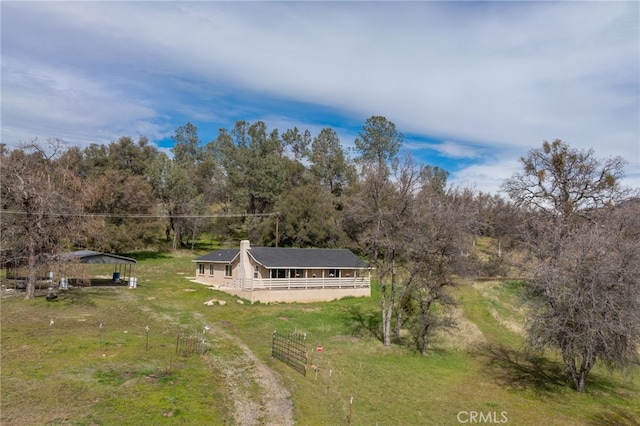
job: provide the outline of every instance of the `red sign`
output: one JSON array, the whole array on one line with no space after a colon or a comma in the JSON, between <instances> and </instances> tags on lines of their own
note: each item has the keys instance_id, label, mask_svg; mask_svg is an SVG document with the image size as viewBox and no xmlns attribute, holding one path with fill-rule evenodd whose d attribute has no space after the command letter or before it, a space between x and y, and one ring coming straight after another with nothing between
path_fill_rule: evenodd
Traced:
<instances>
[{"instance_id":1,"label":"red sign","mask_svg":"<svg viewBox=\"0 0 640 426\"><path fill-rule=\"evenodd\" d=\"M323 351L323 347L322 345L318 345L317 348L317 352L321 352Z\"/></svg>"}]
</instances>

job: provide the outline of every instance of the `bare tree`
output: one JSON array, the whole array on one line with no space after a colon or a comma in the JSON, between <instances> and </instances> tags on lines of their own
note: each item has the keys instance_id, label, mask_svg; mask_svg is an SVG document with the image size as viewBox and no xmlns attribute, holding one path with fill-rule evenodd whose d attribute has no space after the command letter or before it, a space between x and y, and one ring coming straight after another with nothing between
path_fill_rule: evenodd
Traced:
<instances>
[{"instance_id":1,"label":"bare tree","mask_svg":"<svg viewBox=\"0 0 640 426\"><path fill-rule=\"evenodd\" d=\"M82 210L82 190L79 179L76 174L53 160L63 151L63 142L57 139L49 139L45 146L36 141L1 156L0 179L3 212L0 224L2 235L2 253L3 261L19 265L26 265L28 269L26 292L26 299L35 298L35 286L41 269L48 264L69 240L73 230L77 230L78 215Z\"/></svg>"},{"instance_id":2,"label":"bare tree","mask_svg":"<svg viewBox=\"0 0 640 426\"><path fill-rule=\"evenodd\" d=\"M406 242L413 231L410 225L415 195L419 189L419 169L409 160L399 168L394 168L394 178L390 180L387 169L381 170L375 167L364 166L364 178L359 190L346 205L344 213L345 222L352 238L356 238L361 248L376 268L376 273L381 289L382 338L384 346L390 346L392 339L392 322L394 318L394 310L401 299L402 291L398 267L403 261L407 247Z\"/></svg>"},{"instance_id":3,"label":"bare tree","mask_svg":"<svg viewBox=\"0 0 640 426\"><path fill-rule=\"evenodd\" d=\"M451 189L444 193L444 186L434 186L427 181L417 197L417 207L414 212L414 221L411 238L407 241L409 249L406 265L408 269L408 296L414 305L412 318L414 335L418 349L423 355L427 354L429 338L435 329L453 327L457 324L448 311L457 304L450 290L455 286L454 277L460 272L464 259L463 254L470 243L476 220L474 211L471 207L474 196L468 191ZM399 327L400 319L395 326Z\"/></svg>"},{"instance_id":4,"label":"bare tree","mask_svg":"<svg viewBox=\"0 0 640 426\"><path fill-rule=\"evenodd\" d=\"M453 285L453 277L463 252L462 246L470 242L472 210L469 206L473 198L471 194L463 191L446 190L446 174L434 173L430 168L417 166L410 157L401 163L395 161L389 169L376 167L377 161L363 167L364 179L360 186L360 192L345 205L345 221L355 232L360 246L375 266L381 292L382 339L385 346L390 346L393 341L399 341L401 329L407 325L413 329L417 345L422 354L427 354L428 338L436 327L453 325L452 317L438 313L443 308L456 304L449 290Z\"/></svg>"},{"instance_id":5,"label":"bare tree","mask_svg":"<svg viewBox=\"0 0 640 426\"><path fill-rule=\"evenodd\" d=\"M557 139L550 143L545 140L542 147L530 151L527 156L520 159L524 171L515 174L503 183L501 188L517 205L549 213L555 216L560 216L567 221L576 214L619 201L629 196L629 192L620 187L620 179L623 175L624 160L619 156L602 160L595 158L593 150L581 151L571 147L561 140Z\"/></svg>"},{"instance_id":6,"label":"bare tree","mask_svg":"<svg viewBox=\"0 0 640 426\"><path fill-rule=\"evenodd\" d=\"M559 349L576 390L584 392L587 376L598 360L610 367L619 368L638 358L637 350L640 339L640 240L638 236L638 222L632 228L622 213L609 212L607 216L601 213L597 226L585 221L571 230L569 234L558 240L560 249L553 262L541 261L527 288L527 294L532 308L528 328L532 347L537 349L548 348Z\"/></svg>"},{"instance_id":7,"label":"bare tree","mask_svg":"<svg viewBox=\"0 0 640 426\"><path fill-rule=\"evenodd\" d=\"M624 161L620 158L601 160L594 158L592 150L579 151L558 140L550 143L544 141L542 148L530 151L527 157L520 158L525 169L505 182L501 188L519 205L529 210L530 214L524 229L532 256L530 261L533 273L526 291L531 308L528 327L530 344L533 349L550 348L558 349L578 391L584 391L587 376L599 359L611 367L620 366L634 357L639 335L640 286L638 282L640 255L637 237L631 237L628 221L613 208L628 196L632 190L620 187Z\"/></svg>"},{"instance_id":8,"label":"bare tree","mask_svg":"<svg viewBox=\"0 0 640 426\"><path fill-rule=\"evenodd\" d=\"M391 346L392 321L399 291L399 284L396 263L401 257L406 235L410 232L407 221L410 216L413 197L418 188L419 178L419 170L410 159L401 166L396 156L403 139L402 133L397 132L394 124L382 116L375 116L368 119L355 143L360 156L358 160L361 166L362 183L345 209L345 223L352 237L356 239L375 267L382 293L381 298L382 333L384 346Z\"/></svg>"}]
</instances>

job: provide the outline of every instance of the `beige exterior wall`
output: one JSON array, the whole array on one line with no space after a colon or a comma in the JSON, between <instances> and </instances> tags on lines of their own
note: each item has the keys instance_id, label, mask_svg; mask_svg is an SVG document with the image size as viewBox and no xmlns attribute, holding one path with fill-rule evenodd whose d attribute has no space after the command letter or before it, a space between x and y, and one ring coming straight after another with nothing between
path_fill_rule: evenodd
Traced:
<instances>
[{"instance_id":1,"label":"beige exterior wall","mask_svg":"<svg viewBox=\"0 0 640 426\"><path fill-rule=\"evenodd\" d=\"M226 263L220 263L204 262L196 264L196 280L204 284L219 286L227 285L235 279L237 279L237 262L232 263L232 276L230 277L225 276L225 271ZM200 265L204 265L204 273L200 274ZM213 276L210 272L210 266L214 267Z\"/></svg>"},{"instance_id":2,"label":"beige exterior wall","mask_svg":"<svg viewBox=\"0 0 640 426\"><path fill-rule=\"evenodd\" d=\"M258 302L263 303L304 303L321 302L337 300L347 297L371 297L370 288L323 289L303 290L305 289L293 290L257 290L249 291L240 289L220 287L215 289L243 299L248 300L252 303Z\"/></svg>"}]
</instances>

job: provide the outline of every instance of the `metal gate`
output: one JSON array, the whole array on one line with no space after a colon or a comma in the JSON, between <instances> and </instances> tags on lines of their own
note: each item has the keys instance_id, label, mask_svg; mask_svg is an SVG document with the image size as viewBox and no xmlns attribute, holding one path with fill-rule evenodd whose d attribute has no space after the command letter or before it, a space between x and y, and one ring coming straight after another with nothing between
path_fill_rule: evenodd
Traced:
<instances>
[{"instance_id":1,"label":"metal gate","mask_svg":"<svg viewBox=\"0 0 640 426\"><path fill-rule=\"evenodd\" d=\"M275 329L274 331L272 341L272 356L287 364L297 371L306 376L308 355L308 351L306 345L306 334L300 334L296 333L285 335L279 335Z\"/></svg>"}]
</instances>

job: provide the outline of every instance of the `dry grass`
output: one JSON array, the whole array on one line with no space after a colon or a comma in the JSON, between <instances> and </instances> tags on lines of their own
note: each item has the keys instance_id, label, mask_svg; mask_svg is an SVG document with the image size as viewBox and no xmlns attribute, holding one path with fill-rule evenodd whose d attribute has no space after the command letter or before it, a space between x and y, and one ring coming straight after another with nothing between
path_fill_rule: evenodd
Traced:
<instances>
[{"instance_id":1,"label":"dry grass","mask_svg":"<svg viewBox=\"0 0 640 426\"><path fill-rule=\"evenodd\" d=\"M435 332L433 338L433 346L441 350L450 351L471 351L476 350L483 345L487 344L487 340L477 325L466 317L463 309L459 307L451 309L451 317L455 320L456 324L455 328L444 330L440 329Z\"/></svg>"},{"instance_id":2,"label":"dry grass","mask_svg":"<svg viewBox=\"0 0 640 426\"><path fill-rule=\"evenodd\" d=\"M521 336L525 336L524 320L525 322L526 309L522 303L514 295L509 292L508 287L509 283L504 281L484 281L473 283L473 288L480 293L483 298L489 303L488 311L498 324L507 329Z\"/></svg>"}]
</instances>

